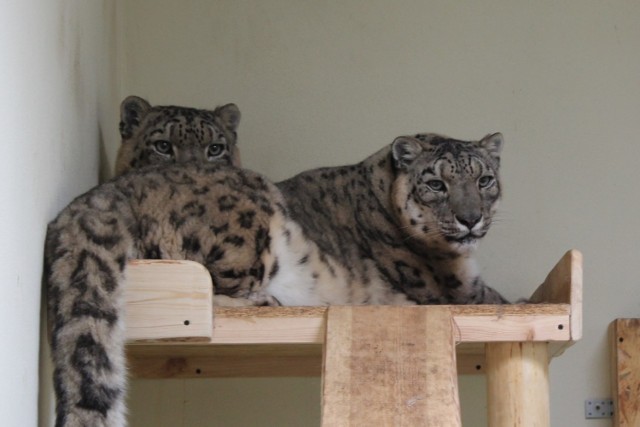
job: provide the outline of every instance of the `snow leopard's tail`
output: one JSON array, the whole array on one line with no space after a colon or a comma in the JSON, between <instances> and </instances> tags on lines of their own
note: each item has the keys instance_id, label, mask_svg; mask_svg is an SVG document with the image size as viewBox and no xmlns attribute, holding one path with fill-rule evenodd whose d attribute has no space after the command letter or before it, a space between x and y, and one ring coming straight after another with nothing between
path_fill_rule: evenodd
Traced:
<instances>
[{"instance_id":1,"label":"snow leopard's tail","mask_svg":"<svg viewBox=\"0 0 640 427\"><path fill-rule=\"evenodd\" d=\"M124 268L134 249L131 210L123 195L112 186L101 186L101 191L92 191L76 199L49 225L46 239L44 280L48 294L50 339L54 366L54 386L57 403L56 410L56 427L100 426L105 427L126 426L125 415L126 370L124 351L123 290Z\"/></svg>"}]
</instances>

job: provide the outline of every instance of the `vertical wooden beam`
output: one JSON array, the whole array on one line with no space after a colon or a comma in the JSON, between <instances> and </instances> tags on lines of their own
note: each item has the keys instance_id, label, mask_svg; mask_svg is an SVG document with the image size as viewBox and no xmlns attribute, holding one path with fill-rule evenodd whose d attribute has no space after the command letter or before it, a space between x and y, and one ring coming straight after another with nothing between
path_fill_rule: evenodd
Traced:
<instances>
[{"instance_id":1,"label":"vertical wooden beam","mask_svg":"<svg viewBox=\"0 0 640 427\"><path fill-rule=\"evenodd\" d=\"M616 319L611 325L610 335L611 339L611 390L614 402L614 427L635 427L640 426L640 319Z\"/></svg>"},{"instance_id":2,"label":"vertical wooden beam","mask_svg":"<svg viewBox=\"0 0 640 427\"><path fill-rule=\"evenodd\" d=\"M412 307L371 306L367 307L329 307L323 369L322 427L355 426L435 426L444 427L461 425L457 383L455 344L451 313L448 307Z\"/></svg>"},{"instance_id":3,"label":"vertical wooden beam","mask_svg":"<svg viewBox=\"0 0 640 427\"><path fill-rule=\"evenodd\" d=\"M516 426L539 427L548 427L550 423L548 365L549 361L548 352L548 344L544 342L510 342L505 343L486 343L486 364L488 399L488 418L490 427L512 427Z\"/></svg>"}]
</instances>

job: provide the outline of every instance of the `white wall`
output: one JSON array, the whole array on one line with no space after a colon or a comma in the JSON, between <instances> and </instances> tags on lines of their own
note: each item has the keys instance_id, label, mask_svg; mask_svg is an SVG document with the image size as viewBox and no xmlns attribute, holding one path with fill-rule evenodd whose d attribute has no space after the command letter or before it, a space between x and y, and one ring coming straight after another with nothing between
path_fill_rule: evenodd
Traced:
<instances>
[{"instance_id":1,"label":"white wall","mask_svg":"<svg viewBox=\"0 0 640 427\"><path fill-rule=\"evenodd\" d=\"M583 419L583 399L608 395L606 329L609 322L619 316L640 316L637 263L639 191L640 125L640 3L635 0L562 2L496 1L342 1L338 2L258 1L200 1L140 0L126 3L124 27L126 70L123 76L124 91L148 97L152 102L208 106L235 101L244 115L239 129L244 164L277 180L309 167L356 162L404 132L435 131L462 138L476 138L493 131L502 131L506 138L502 172L506 190L500 219L480 250L486 278L511 298L529 295L566 250L575 246L585 254L585 338L552 364L552 426L606 426L609 422ZM221 425L242 425L221 408L199 410L189 403L202 399L201 392L213 401L224 397L229 381L176 381L170 390L150 380L134 383L132 405L136 426L164 426L135 411L154 402L157 420L188 407L192 418L176 425L197 426L205 419L224 420ZM462 383L466 425L483 425L483 380L465 378ZM257 426L273 400L242 401ZM303 411L283 416L280 425L308 425ZM319 400L316 381L308 382L306 401ZM299 389L286 394L280 390L282 400L303 398ZM317 423L317 411L309 415Z\"/></svg>"},{"instance_id":2,"label":"white wall","mask_svg":"<svg viewBox=\"0 0 640 427\"><path fill-rule=\"evenodd\" d=\"M98 122L102 120L113 123L113 113L117 95L113 99L108 87L111 81L107 50L110 19L114 9L108 2L63 0L23 0L3 2L0 17L0 126L2 130L2 154L0 158L0 311L0 379L0 423L5 426L32 426L52 424L51 370L46 346L40 349L42 252L46 225L60 209L74 197L96 183L98 178L99 148L102 139L114 137L109 132L100 133Z\"/></svg>"}]
</instances>

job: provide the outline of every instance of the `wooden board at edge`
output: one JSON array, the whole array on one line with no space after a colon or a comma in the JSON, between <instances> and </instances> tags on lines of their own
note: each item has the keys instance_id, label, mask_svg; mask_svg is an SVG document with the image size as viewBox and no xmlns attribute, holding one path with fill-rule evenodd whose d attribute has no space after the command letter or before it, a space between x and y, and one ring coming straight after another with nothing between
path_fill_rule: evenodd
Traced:
<instances>
[{"instance_id":1,"label":"wooden board at edge","mask_svg":"<svg viewBox=\"0 0 640 427\"><path fill-rule=\"evenodd\" d=\"M640 319L617 319L610 325L611 353L611 390L614 402L614 427L640 427Z\"/></svg>"}]
</instances>

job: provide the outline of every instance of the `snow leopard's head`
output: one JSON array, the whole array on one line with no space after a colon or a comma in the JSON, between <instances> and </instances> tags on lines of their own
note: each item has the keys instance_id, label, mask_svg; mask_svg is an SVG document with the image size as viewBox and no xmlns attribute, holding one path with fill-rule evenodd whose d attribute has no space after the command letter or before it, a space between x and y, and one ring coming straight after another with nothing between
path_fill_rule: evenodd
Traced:
<instances>
[{"instance_id":1,"label":"snow leopard's head","mask_svg":"<svg viewBox=\"0 0 640 427\"><path fill-rule=\"evenodd\" d=\"M429 245L437 245L461 253L474 248L478 240L485 236L492 222L501 194L501 183L499 177L500 151L503 145L503 139L500 133L488 135L478 141L461 141L434 134L421 134L396 138L392 145L392 154L398 174L393 186L393 201L398 219L408 235Z\"/></svg>"},{"instance_id":2,"label":"snow leopard's head","mask_svg":"<svg viewBox=\"0 0 640 427\"><path fill-rule=\"evenodd\" d=\"M217 163L240 166L240 159L237 144L237 129L240 119L240 112L236 104L229 104L209 110L172 106L152 106L145 100L136 96L129 96L121 104L121 115L120 130L122 141L116 163L116 175L120 175L132 169L159 164L199 162L204 163Z\"/></svg>"}]
</instances>

